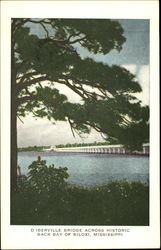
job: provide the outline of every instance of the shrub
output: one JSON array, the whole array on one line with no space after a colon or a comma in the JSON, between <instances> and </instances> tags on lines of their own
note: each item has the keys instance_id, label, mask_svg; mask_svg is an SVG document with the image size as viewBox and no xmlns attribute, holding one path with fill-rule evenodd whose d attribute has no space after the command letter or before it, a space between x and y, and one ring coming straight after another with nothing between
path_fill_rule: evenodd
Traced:
<instances>
[{"instance_id":1,"label":"shrub","mask_svg":"<svg viewBox=\"0 0 161 250\"><path fill-rule=\"evenodd\" d=\"M111 181L104 185L97 186L89 188L74 187L70 187L70 196L71 214L67 217L69 217L69 224L76 225L149 225L149 188L147 183L135 182L129 182L126 180L121 180L119 181Z\"/></svg>"},{"instance_id":2,"label":"shrub","mask_svg":"<svg viewBox=\"0 0 161 250\"><path fill-rule=\"evenodd\" d=\"M47 166L45 160L41 160L40 156L39 156L37 161L34 161L29 167L28 183L32 188L34 190L39 193L44 193L55 192L59 191L59 192L66 187L67 184L65 180L66 179L68 178L67 168L63 168L59 167L60 168L55 168L54 165L51 165Z\"/></svg>"},{"instance_id":3,"label":"shrub","mask_svg":"<svg viewBox=\"0 0 161 250\"><path fill-rule=\"evenodd\" d=\"M149 187L147 183L135 182L129 182L126 180L108 182L107 184L88 188L75 186L67 184L66 180L68 177L67 168L55 168L54 165L47 166L45 161L38 157L38 160L33 162L29 167L29 173L27 181L19 186L18 192L12 197L11 216L11 224L18 225L97 225L149 225Z\"/></svg>"},{"instance_id":4,"label":"shrub","mask_svg":"<svg viewBox=\"0 0 161 250\"><path fill-rule=\"evenodd\" d=\"M11 224L42 224L46 223L48 224L53 223L57 223L58 218L60 222L61 215L67 213L64 209L67 205L64 204L67 202L66 196L67 198L67 184L66 180L68 177L67 168L55 168L54 165L47 166L45 161L38 157L38 160L33 162L29 167L29 172L26 183L19 184L17 193L14 195L12 204L11 209ZM58 213L59 215L57 219Z\"/></svg>"}]
</instances>

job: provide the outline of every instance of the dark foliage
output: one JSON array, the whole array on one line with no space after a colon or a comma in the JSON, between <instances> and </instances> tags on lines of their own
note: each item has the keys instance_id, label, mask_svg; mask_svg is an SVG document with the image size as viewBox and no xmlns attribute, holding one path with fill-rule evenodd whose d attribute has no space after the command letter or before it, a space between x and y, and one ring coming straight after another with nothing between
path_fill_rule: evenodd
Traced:
<instances>
[{"instance_id":1,"label":"dark foliage","mask_svg":"<svg viewBox=\"0 0 161 250\"><path fill-rule=\"evenodd\" d=\"M66 168L56 168L53 166L46 166L46 163L39 158L38 161L33 162L30 168L29 176L27 181L19 186L18 192L13 195L13 201L11 215L11 224L16 225L133 225L131 226L140 225L149 225L149 189L148 184L139 182L129 182L125 180L110 182L104 185L87 188L69 185L65 180L68 176Z\"/></svg>"},{"instance_id":2,"label":"dark foliage","mask_svg":"<svg viewBox=\"0 0 161 250\"><path fill-rule=\"evenodd\" d=\"M113 20L77 19L36 19L24 18L24 19L12 19L12 67L14 79L13 84L16 91L17 114L20 118L31 112L35 117L45 117L54 122L60 120L69 122L72 130L78 133L89 133L91 128L93 128L102 133L107 137L119 144L123 144L126 148L134 150L141 149L142 143L147 142L149 137L148 128L149 111L148 107L142 107L141 103L133 94L142 91L136 77L123 67L116 65L111 66L95 61L91 58L82 58L79 48L85 49L91 53L98 54L107 54L113 49L120 51L125 40L124 31L119 22ZM82 98L81 104L71 103L65 95L59 93L57 88L58 84L68 87L80 97Z\"/></svg>"},{"instance_id":3,"label":"dark foliage","mask_svg":"<svg viewBox=\"0 0 161 250\"><path fill-rule=\"evenodd\" d=\"M47 149L51 148L49 147L51 146L27 146L29 147L24 147L18 148L18 152L22 152L35 151L41 151Z\"/></svg>"}]
</instances>

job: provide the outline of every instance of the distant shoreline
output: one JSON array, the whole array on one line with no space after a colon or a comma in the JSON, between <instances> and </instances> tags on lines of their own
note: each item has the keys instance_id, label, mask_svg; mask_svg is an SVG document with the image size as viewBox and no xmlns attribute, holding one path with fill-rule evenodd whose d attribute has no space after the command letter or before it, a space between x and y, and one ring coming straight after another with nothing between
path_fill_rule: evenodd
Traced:
<instances>
[{"instance_id":1,"label":"distant shoreline","mask_svg":"<svg viewBox=\"0 0 161 250\"><path fill-rule=\"evenodd\" d=\"M57 154L61 155L62 154L69 154L67 155L72 154L73 156L73 154L75 155L80 154L78 155L82 154L87 155L92 155L90 156L94 155L97 156L95 155L109 156L107 155L112 156L124 156L128 157L133 156L148 157L149 157L149 154L137 153L100 153L94 152L96 153L90 152L92 153L86 152L60 152L52 150L51 151L47 150L49 151L44 151L40 150L42 151L20 151L17 153L45 153L45 155L54 153Z\"/></svg>"}]
</instances>

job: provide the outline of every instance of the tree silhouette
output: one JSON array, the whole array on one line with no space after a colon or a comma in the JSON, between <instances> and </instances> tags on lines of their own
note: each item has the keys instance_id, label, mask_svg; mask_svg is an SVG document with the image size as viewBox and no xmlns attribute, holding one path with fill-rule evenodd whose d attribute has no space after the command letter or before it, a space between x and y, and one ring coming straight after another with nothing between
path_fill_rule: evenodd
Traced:
<instances>
[{"instance_id":1,"label":"tree silhouette","mask_svg":"<svg viewBox=\"0 0 161 250\"><path fill-rule=\"evenodd\" d=\"M84 133L89 133L92 127L99 132L132 150L141 148L143 142L148 141L148 128L149 110L147 106L141 106L141 102L132 94L142 91L141 88L134 75L124 68L116 65L109 66L89 58L82 58L78 48L83 48L93 54L106 54L114 49L120 51L123 44L126 40L123 34L124 31L119 22L111 20L75 19L38 19L23 18L19 19L12 19L11 38L11 181L12 191L16 190L17 154L17 117L22 117L31 112L37 117L45 117L52 121L68 121L73 132ZM81 103L71 103L65 95L59 93L55 83L68 87L82 98ZM35 34L30 28L35 25ZM39 35L36 31L36 27L40 30Z\"/></svg>"}]
</instances>

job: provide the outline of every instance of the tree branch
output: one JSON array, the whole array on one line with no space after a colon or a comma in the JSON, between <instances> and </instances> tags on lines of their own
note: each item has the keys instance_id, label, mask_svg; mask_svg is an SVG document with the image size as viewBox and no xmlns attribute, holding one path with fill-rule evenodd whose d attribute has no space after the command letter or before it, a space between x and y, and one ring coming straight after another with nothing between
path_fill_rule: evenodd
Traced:
<instances>
[{"instance_id":1,"label":"tree branch","mask_svg":"<svg viewBox=\"0 0 161 250\"><path fill-rule=\"evenodd\" d=\"M84 36L84 37L76 39L72 41L69 41L69 44L73 44L78 42L83 41L88 37L86 36Z\"/></svg>"},{"instance_id":2,"label":"tree branch","mask_svg":"<svg viewBox=\"0 0 161 250\"><path fill-rule=\"evenodd\" d=\"M24 124L24 123L20 117L18 116L17 116L20 121Z\"/></svg>"},{"instance_id":3,"label":"tree branch","mask_svg":"<svg viewBox=\"0 0 161 250\"><path fill-rule=\"evenodd\" d=\"M14 33L15 33L17 29L27 22L28 22L29 19L27 18L23 19L25 18L20 19L19 17L19 19L15 18L13 18L12 25L13 23L12 28ZM17 23L15 22L18 21Z\"/></svg>"},{"instance_id":4,"label":"tree branch","mask_svg":"<svg viewBox=\"0 0 161 250\"><path fill-rule=\"evenodd\" d=\"M40 22L40 24L43 28L45 30L47 37L46 35L47 39L49 36L49 32L43 23L44 22Z\"/></svg>"},{"instance_id":5,"label":"tree branch","mask_svg":"<svg viewBox=\"0 0 161 250\"><path fill-rule=\"evenodd\" d=\"M17 91L21 91L22 90L27 88L25 87L28 87L34 84L38 83L42 81L51 81L48 76L40 76L42 77L35 78L29 81L27 81L21 84L17 84Z\"/></svg>"},{"instance_id":6,"label":"tree branch","mask_svg":"<svg viewBox=\"0 0 161 250\"><path fill-rule=\"evenodd\" d=\"M20 81L18 83L18 84L22 84L24 80L28 78L36 75L41 75L39 74L35 71L34 72L30 72L25 74L22 76L16 79L19 80L20 79Z\"/></svg>"},{"instance_id":7,"label":"tree branch","mask_svg":"<svg viewBox=\"0 0 161 250\"><path fill-rule=\"evenodd\" d=\"M28 95L30 96L26 96L19 98L17 98L17 102L18 106L21 104L26 102L30 100L31 101L36 100L36 98L33 98L35 97Z\"/></svg>"},{"instance_id":8,"label":"tree branch","mask_svg":"<svg viewBox=\"0 0 161 250\"><path fill-rule=\"evenodd\" d=\"M69 36L67 40L70 41L71 38L77 36L78 36L82 33L81 32L77 32L79 33L72 34Z\"/></svg>"},{"instance_id":9,"label":"tree branch","mask_svg":"<svg viewBox=\"0 0 161 250\"><path fill-rule=\"evenodd\" d=\"M75 138L75 136L73 126L71 121L68 116L68 121L70 125L71 130L74 138Z\"/></svg>"},{"instance_id":10,"label":"tree branch","mask_svg":"<svg viewBox=\"0 0 161 250\"><path fill-rule=\"evenodd\" d=\"M51 22L48 22L44 20L46 19L39 20L37 21L30 18L28 18L28 21L33 23L40 24L40 23L49 24L50 26Z\"/></svg>"},{"instance_id":11,"label":"tree branch","mask_svg":"<svg viewBox=\"0 0 161 250\"><path fill-rule=\"evenodd\" d=\"M71 84L70 84L68 80L66 78L66 83L64 83L65 85L71 89L80 96L84 99L88 99L86 98L85 98L84 94L83 94L76 88Z\"/></svg>"}]
</instances>

